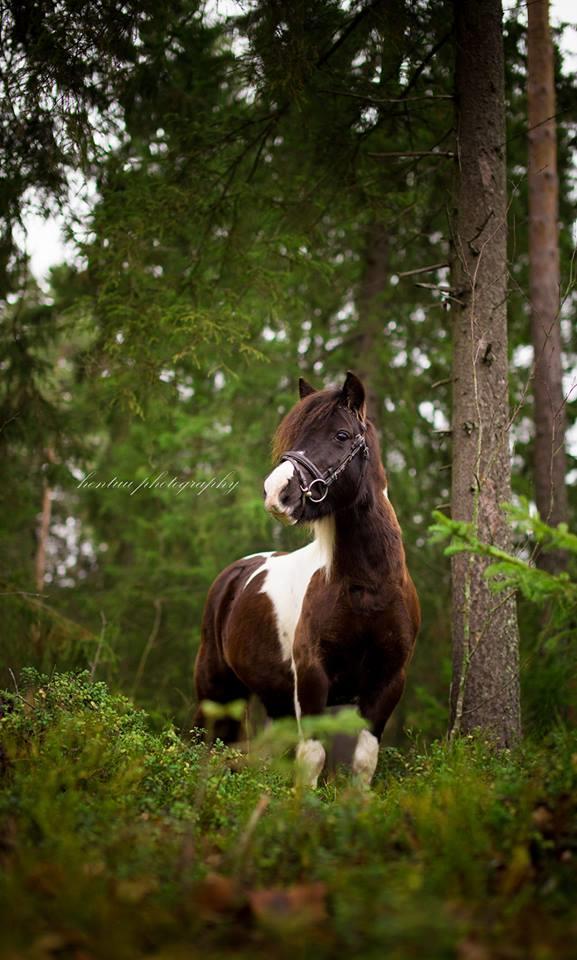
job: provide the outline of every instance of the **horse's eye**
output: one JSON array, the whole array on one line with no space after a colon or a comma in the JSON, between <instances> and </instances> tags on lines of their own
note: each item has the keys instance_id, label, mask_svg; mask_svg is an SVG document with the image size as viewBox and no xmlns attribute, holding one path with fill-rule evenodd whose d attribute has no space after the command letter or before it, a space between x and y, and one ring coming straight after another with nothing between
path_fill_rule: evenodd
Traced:
<instances>
[{"instance_id":1,"label":"horse's eye","mask_svg":"<svg viewBox=\"0 0 577 960\"><path fill-rule=\"evenodd\" d=\"M349 433L345 431L338 431L336 434L335 438L340 441L343 442L349 439L350 437Z\"/></svg>"}]
</instances>

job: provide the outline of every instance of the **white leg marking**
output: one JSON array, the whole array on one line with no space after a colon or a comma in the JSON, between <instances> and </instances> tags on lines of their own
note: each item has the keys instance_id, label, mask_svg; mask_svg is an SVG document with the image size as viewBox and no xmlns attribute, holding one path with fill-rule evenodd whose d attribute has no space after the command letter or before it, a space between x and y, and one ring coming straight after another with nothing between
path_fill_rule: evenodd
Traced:
<instances>
[{"instance_id":1,"label":"white leg marking","mask_svg":"<svg viewBox=\"0 0 577 960\"><path fill-rule=\"evenodd\" d=\"M376 737L367 730L362 730L359 735L353 758L352 767L353 773L362 785L369 787L378 762L379 742Z\"/></svg>"},{"instance_id":2,"label":"white leg marking","mask_svg":"<svg viewBox=\"0 0 577 960\"><path fill-rule=\"evenodd\" d=\"M311 739L302 741L299 743L296 754L297 776L297 781L300 785L314 788L317 786L318 778L323 768L326 756L324 748L320 742Z\"/></svg>"}]
</instances>

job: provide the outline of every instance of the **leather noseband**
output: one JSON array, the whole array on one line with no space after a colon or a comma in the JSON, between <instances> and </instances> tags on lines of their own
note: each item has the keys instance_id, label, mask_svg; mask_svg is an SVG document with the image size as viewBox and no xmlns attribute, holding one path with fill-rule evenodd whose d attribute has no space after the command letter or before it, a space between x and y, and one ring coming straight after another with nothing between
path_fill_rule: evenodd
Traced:
<instances>
[{"instance_id":1,"label":"leather noseband","mask_svg":"<svg viewBox=\"0 0 577 960\"><path fill-rule=\"evenodd\" d=\"M280 457L279 463L287 461L292 462L299 477L301 491L311 503L320 503L326 498L330 486L344 471L358 453L362 452L364 459L369 459L369 449L363 434L359 432L353 439L353 443L350 451L335 467L331 467L323 474L317 467L301 450L289 450ZM316 484L324 485L324 490L320 496L314 498L312 491ZM313 479L308 482L301 468L304 468L312 475Z\"/></svg>"}]
</instances>

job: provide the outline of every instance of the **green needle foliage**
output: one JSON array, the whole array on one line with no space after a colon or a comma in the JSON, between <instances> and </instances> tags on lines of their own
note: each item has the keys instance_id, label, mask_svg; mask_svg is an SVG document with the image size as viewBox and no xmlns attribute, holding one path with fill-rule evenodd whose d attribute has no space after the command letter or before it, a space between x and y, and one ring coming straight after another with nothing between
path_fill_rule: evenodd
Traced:
<instances>
[{"instance_id":1,"label":"green needle foliage","mask_svg":"<svg viewBox=\"0 0 577 960\"><path fill-rule=\"evenodd\" d=\"M447 557L464 551L488 558L491 562L487 565L484 574L490 581L495 592L519 590L527 600L540 605L555 600L555 617L559 632L574 623L577 613L577 582L567 571L554 575L538 568L531 560L509 553L490 544L478 541L471 524L453 520L436 510L433 515L436 522L429 529L433 542L451 541L444 551ZM574 570L577 557L577 536L569 531L565 523L553 528L542 521L538 514L531 511L527 500L522 500L519 505L504 505L504 510L517 531L527 538L523 548L526 556L531 541L536 549L550 550L557 549L564 551L569 555Z\"/></svg>"},{"instance_id":2,"label":"green needle foliage","mask_svg":"<svg viewBox=\"0 0 577 960\"><path fill-rule=\"evenodd\" d=\"M537 631L521 630L522 689L526 724L535 732L548 730L560 717L572 723L576 706L577 637L577 538L563 523L554 528L546 524L524 499L517 504L503 505L516 534L517 550L510 554L487 543L480 542L469 524L454 521L438 511L433 514L435 522L430 528L431 541L441 544L448 542L444 550L446 557L462 551L486 558L486 567L484 572L497 596L504 592L517 592L524 601L521 607L521 623L535 622L536 610L541 612ZM568 571L553 575L537 567L534 561L539 550L558 549L564 551L568 559Z\"/></svg>"}]
</instances>

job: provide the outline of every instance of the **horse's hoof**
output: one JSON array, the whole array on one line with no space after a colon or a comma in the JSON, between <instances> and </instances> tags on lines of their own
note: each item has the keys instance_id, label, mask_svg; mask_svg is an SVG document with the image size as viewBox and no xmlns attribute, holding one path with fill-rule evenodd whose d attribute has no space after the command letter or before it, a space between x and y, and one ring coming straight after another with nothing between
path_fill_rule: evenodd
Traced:
<instances>
[{"instance_id":1,"label":"horse's hoof","mask_svg":"<svg viewBox=\"0 0 577 960\"><path fill-rule=\"evenodd\" d=\"M378 762L379 742L375 736L365 729L360 732L353 757L352 768L354 778L357 783L365 788L369 788Z\"/></svg>"},{"instance_id":2,"label":"horse's hoof","mask_svg":"<svg viewBox=\"0 0 577 960\"><path fill-rule=\"evenodd\" d=\"M306 740L300 742L296 752L297 784L301 786L306 786L314 788L317 786L318 779L324 765L326 756L324 748L320 742L315 740Z\"/></svg>"}]
</instances>

